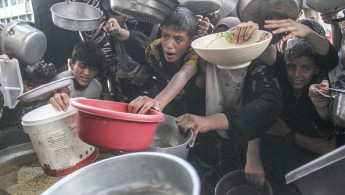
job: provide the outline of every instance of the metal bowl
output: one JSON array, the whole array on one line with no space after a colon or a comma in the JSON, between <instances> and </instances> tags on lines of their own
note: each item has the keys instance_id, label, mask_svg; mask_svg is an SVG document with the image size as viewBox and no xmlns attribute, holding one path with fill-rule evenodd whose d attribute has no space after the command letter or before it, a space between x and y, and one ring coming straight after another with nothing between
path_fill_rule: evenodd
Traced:
<instances>
[{"instance_id":1,"label":"metal bowl","mask_svg":"<svg viewBox=\"0 0 345 195\"><path fill-rule=\"evenodd\" d=\"M140 194L183 195L199 195L200 191L200 183L199 178L195 170L189 163L178 157L169 154L150 152L138 152L119 156L100 161L79 170L65 177L45 191L42 195L59 194L132 194L130 195Z\"/></svg>"},{"instance_id":2,"label":"metal bowl","mask_svg":"<svg viewBox=\"0 0 345 195\"><path fill-rule=\"evenodd\" d=\"M155 24L164 22L165 17L169 14L167 14L163 12L159 9L155 9L144 4L140 4L134 1L124 0L111 0L111 8L116 12L126 17L134 19L143 22Z\"/></svg>"},{"instance_id":3,"label":"metal bowl","mask_svg":"<svg viewBox=\"0 0 345 195\"><path fill-rule=\"evenodd\" d=\"M52 19L54 24L64 29L75 31L89 31L94 30L100 27L103 14L100 10L92 6L85 3L75 2L65 3L67 2L62 2L53 5L50 9L52 13Z\"/></svg>"},{"instance_id":4,"label":"metal bowl","mask_svg":"<svg viewBox=\"0 0 345 195\"><path fill-rule=\"evenodd\" d=\"M261 195L273 195L273 191L271 185L266 179L264 185L261 189L255 187L248 182L245 177L244 171L242 170L235 170L223 176L219 181L216 186L215 193L215 195L236 195L240 194Z\"/></svg>"}]
</instances>

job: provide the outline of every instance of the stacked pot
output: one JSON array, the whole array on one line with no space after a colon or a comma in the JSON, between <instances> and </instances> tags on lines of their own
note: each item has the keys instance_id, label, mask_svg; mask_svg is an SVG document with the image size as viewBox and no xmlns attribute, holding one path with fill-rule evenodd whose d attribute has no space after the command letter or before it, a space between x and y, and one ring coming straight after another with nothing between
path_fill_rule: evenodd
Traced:
<instances>
[{"instance_id":1,"label":"stacked pot","mask_svg":"<svg viewBox=\"0 0 345 195\"><path fill-rule=\"evenodd\" d=\"M111 5L111 9L118 13L130 18L140 21L153 24L162 23L166 17L170 14L173 9L179 5L179 2L176 0L110 0Z\"/></svg>"}]
</instances>

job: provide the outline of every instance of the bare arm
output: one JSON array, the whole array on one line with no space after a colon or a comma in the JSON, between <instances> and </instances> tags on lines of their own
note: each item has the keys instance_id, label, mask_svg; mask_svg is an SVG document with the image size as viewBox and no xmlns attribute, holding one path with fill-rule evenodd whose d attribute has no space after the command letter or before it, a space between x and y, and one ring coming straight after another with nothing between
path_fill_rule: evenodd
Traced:
<instances>
[{"instance_id":1,"label":"bare arm","mask_svg":"<svg viewBox=\"0 0 345 195\"><path fill-rule=\"evenodd\" d=\"M188 128L193 130L193 140L197 139L196 138L199 133L204 133L211 130L228 130L229 128L229 122L225 114L221 113L216 114L212 115L206 117L189 114L185 114L181 116L176 119L177 124L181 127L184 132L188 132ZM194 144L190 146L193 147Z\"/></svg>"},{"instance_id":2,"label":"bare arm","mask_svg":"<svg viewBox=\"0 0 345 195\"><path fill-rule=\"evenodd\" d=\"M106 24L105 29L106 32L113 36L115 36L118 40L123 41L127 40L129 38L130 34L130 32L128 30L121 27L115 18L110 18Z\"/></svg>"},{"instance_id":3,"label":"bare arm","mask_svg":"<svg viewBox=\"0 0 345 195\"><path fill-rule=\"evenodd\" d=\"M140 96L128 104L128 111L132 113L144 114L145 113L150 109L152 108L157 110L158 111L162 111L166 105L172 101L181 91L185 86L188 81L195 75L196 71L197 71L195 67L191 65L184 65L173 77L166 87L153 99L150 98L146 96Z\"/></svg>"},{"instance_id":4,"label":"bare arm","mask_svg":"<svg viewBox=\"0 0 345 195\"><path fill-rule=\"evenodd\" d=\"M248 142L248 147L246 156L245 175L247 180L254 184L258 186L263 186L265 181L265 174L260 155L260 146L261 138L257 138Z\"/></svg>"},{"instance_id":5,"label":"bare arm","mask_svg":"<svg viewBox=\"0 0 345 195\"><path fill-rule=\"evenodd\" d=\"M329 152L335 149L336 149L336 140L337 139L333 138L329 140L326 140L322 138L319 138L307 136L299 133L296 133L295 136L295 143L300 146L305 148L313 152L321 155Z\"/></svg>"},{"instance_id":6,"label":"bare arm","mask_svg":"<svg viewBox=\"0 0 345 195\"><path fill-rule=\"evenodd\" d=\"M271 33L276 34L287 33L287 35L283 37L282 41L286 41L291 38L296 37L303 38L307 40L311 45L313 49L317 54L321 55L325 55L328 53L329 49L329 44L327 39L321 36L315 32L307 26L300 23L296 21L289 19L284 19L282 20L266 20L265 23L267 23L263 26L268 29L274 29Z\"/></svg>"},{"instance_id":7,"label":"bare arm","mask_svg":"<svg viewBox=\"0 0 345 195\"><path fill-rule=\"evenodd\" d=\"M342 32L341 31L340 23L332 23L332 20L337 18L337 13L327 14L321 13L320 16L321 16L323 21L327 24L330 24L332 29L332 43L336 50L338 51L341 47Z\"/></svg>"},{"instance_id":8,"label":"bare arm","mask_svg":"<svg viewBox=\"0 0 345 195\"><path fill-rule=\"evenodd\" d=\"M162 109L176 97L181 91L185 86L190 79L195 75L196 71L197 71L195 67L191 65L184 65L173 77L166 87L163 90L163 91L158 94L154 99L159 102L162 107Z\"/></svg>"}]
</instances>

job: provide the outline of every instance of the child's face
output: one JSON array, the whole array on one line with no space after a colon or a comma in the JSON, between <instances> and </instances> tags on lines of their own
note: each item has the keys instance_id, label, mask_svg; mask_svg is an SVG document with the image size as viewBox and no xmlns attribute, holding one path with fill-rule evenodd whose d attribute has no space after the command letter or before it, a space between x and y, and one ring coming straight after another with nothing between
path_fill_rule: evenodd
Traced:
<instances>
[{"instance_id":1,"label":"child's face","mask_svg":"<svg viewBox=\"0 0 345 195\"><path fill-rule=\"evenodd\" d=\"M98 70L94 67L89 66L84 64L80 61L77 60L74 64L71 65L71 68L73 72L73 75L75 78L76 83L82 88L84 89L87 88L90 83L94 77L98 74Z\"/></svg>"},{"instance_id":2,"label":"child's face","mask_svg":"<svg viewBox=\"0 0 345 195\"><path fill-rule=\"evenodd\" d=\"M288 79L292 87L296 90L300 90L309 85L312 79L319 71L319 69L314 60L309 57L302 56L302 57L295 58L297 57L290 57L290 58L286 60L286 67L287 71Z\"/></svg>"},{"instance_id":3,"label":"child's face","mask_svg":"<svg viewBox=\"0 0 345 195\"><path fill-rule=\"evenodd\" d=\"M180 59L183 55L188 47L190 46L190 42L191 42L189 37L187 31L176 31L174 27L172 26L163 26L162 29L162 44L164 55L165 58L167 62L174 63L178 63Z\"/></svg>"}]
</instances>

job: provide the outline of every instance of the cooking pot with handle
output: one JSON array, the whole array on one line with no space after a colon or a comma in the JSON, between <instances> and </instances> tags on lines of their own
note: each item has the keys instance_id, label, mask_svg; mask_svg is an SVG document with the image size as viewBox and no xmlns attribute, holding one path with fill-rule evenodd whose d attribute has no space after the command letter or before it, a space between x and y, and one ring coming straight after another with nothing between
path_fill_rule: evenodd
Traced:
<instances>
[{"instance_id":1,"label":"cooking pot with handle","mask_svg":"<svg viewBox=\"0 0 345 195\"><path fill-rule=\"evenodd\" d=\"M318 12L325 13L336 13L342 10L344 10L343 11L345 15L345 1L343 0L326 0L328 1L322 0L304 0L304 1L309 7ZM345 17L341 18L335 19L331 22L339 22L345 20Z\"/></svg>"},{"instance_id":2,"label":"cooking pot with handle","mask_svg":"<svg viewBox=\"0 0 345 195\"><path fill-rule=\"evenodd\" d=\"M42 59L47 47L47 41L46 37L43 32L31 26L24 21L18 20L12 20L2 31L0 35L0 40L1 52L8 55L13 58L17 58L20 62L26 65L34 64Z\"/></svg>"},{"instance_id":3,"label":"cooking pot with handle","mask_svg":"<svg viewBox=\"0 0 345 195\"><path fill-rule=\"evenodd\" d=\"M330 95L327 95L321 92L320 89L316 89L318 88L314 89L321 95L330 99L329 112L329 116L334 123L339 126L345 127L345 90L331 88L329 89L330 93Z\"/></svg>"},{"instance_id":4,"label":"cooking pot with handle","mask_svg":"<svg viewBox=\"0 0 345 195\"><path fill-rule=\"evenodd\" d=\"M184 7L186 7L192 11L193 11L194 14L197 14L205 16L207 13L211 13L215 11L219 10L222 4L222 0L179 0L180 5Z\"/></svg>"}]
</instances>

